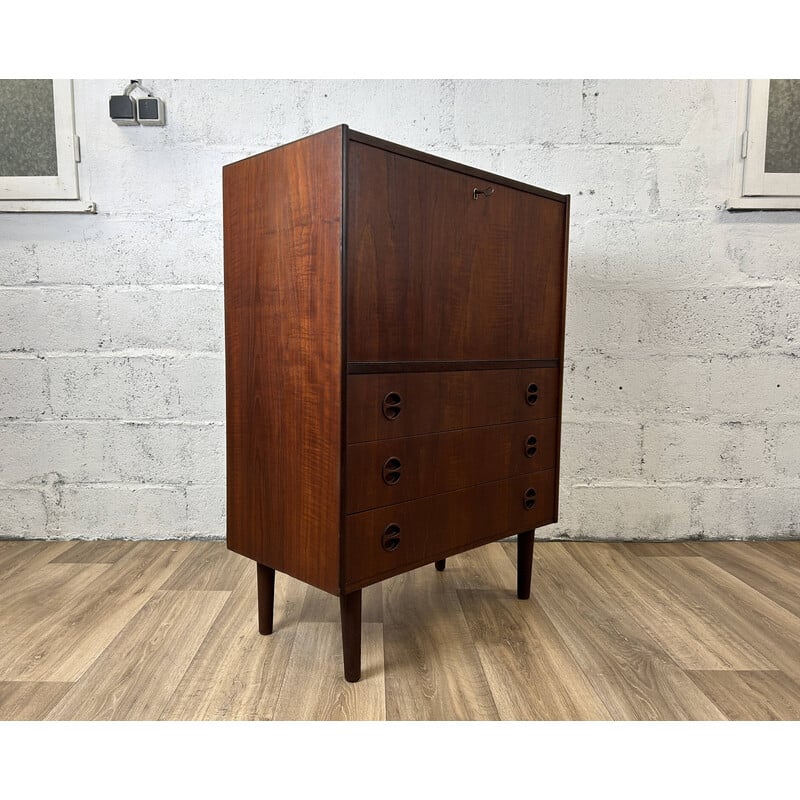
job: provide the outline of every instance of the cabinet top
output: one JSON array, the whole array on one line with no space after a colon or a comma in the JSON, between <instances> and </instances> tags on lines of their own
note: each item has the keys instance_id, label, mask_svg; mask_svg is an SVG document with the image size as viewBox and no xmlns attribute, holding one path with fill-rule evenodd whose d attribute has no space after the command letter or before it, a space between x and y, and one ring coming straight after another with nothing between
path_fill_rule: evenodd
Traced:
<instances>
[{"instance_id":1,"label":"cabinet top","mask_svg":"<svg viewBox=\"0 0 800 800\"><path fill-rule=\"evenodd\" d=\"M356 142L388 151L393 153L494 183L523 191L564 203L569 202L569 195L561 194L474 167L437 156L351 129L345 123L298 139L233 163L238 163L284 147L290 147L297 142L317 136L321 136L339 128L342 132L343 143Z\"/></svg>"}]
</instances>

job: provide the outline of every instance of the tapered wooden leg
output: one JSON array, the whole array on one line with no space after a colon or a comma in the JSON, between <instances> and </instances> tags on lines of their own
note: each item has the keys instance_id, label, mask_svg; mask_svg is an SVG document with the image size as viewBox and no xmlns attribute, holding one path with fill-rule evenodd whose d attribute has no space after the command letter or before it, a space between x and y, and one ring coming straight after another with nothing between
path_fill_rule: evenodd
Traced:
<instances>
[{"instance_id":1,"label":"tapered wooden leg","mask_svg":"<svg viewBox=\"0 0 800 800\"><path fill-rule=\"evenodd\" d=\"M360 589L340 596L340 605L344 669L345 679L349 682L356 682L360 680L361 664L361 621L362 593Z\"/></svg>"},{"instance_id":2,"label":"tapered wooden leg","mask_svg":"<svg viewBox=\"0 0 800 800\"><path fill-rule=\"evenodd\" d=\"M444 571L445 569L446 563L446 559L443 559L435 561L435 567L437 571Z\"/></svg>"},{"instance_id":3,"label":"tapered wooden leg","mask_svg":"<svg viewBox=\"0 0 800 800\"><path fill-rule=\"evenodd\" d=\"M258 562L257 564L258 621L259 633L265 635L270 635L273 631L274 590L275 574L275 570Z\"/></svg>"},{"instance_id":4,"label":"tapered wooden leg","mask_svg":"<svg viewBox=\"0 0 800 800\"><path fill-rule=\"evenodd\" d=\"M534 541L534 530L530 530L519 534L517 538L517 595L519 599L529 599L530 595L531 587Z\"/></svg>"}]
</instances>

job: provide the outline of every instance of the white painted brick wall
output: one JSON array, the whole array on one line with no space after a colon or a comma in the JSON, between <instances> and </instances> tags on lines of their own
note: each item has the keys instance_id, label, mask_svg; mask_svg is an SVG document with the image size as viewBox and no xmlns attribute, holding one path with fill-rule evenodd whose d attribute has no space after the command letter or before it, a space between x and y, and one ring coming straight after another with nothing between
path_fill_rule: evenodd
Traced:
<instances>
[{"instance_id":1,"label":"white painted brick wall","mask_svg":"<svg viewBox=\"0 0 800 800\"><path fill-rule=\"evenodd\" d=\"M131 419L147 420L158 419L224 420L225 401L224 392L224 359L222 353L165 353L155 351L151 353L70 355L53 355L47 359L49 367L49 406L54 417L64 419L72 418Z\"/></svg>"},{"instance_id":2,"label":"white painted brick wall","mask_svg":"<svg viewBox=\"0 0 800 800\"><path fill-rule=\"evenodd\" d=\"M794 486L770 487L756 486L745 489L734 487L704 487L703 491L698 493L693 515L696 520L697 533L710 538L741 538L746 537L761 538L765 537L765 521L771 536L797 538L800 515L800 495L795 478Z\"/></svg>"},{"instance_id":3,"label":"white painted brick wall","mask_svg":"<svg viewBox=\"0 0 800 800\"><path fill-rule=\"evenodd\" d=\"M281 81L147 81L168 104L166 128L117 127L107 119L107 98L125 84L120 81L75 81L76 106L82 143L81 182L100 214L0 214L0 536L109 538L221 537L225 523L221 188L221 165L338 123L572 195L560 522L542 535L601 538L767 537L800 535L800 212L729 214L720 208L728 196L736 112L736 84L731 81Z\"/></svg>"},{"instance_id":4,"label":"white painted brick wall","mask_svg":"<svg viewBox=\"0 0 800 800\"><path fill-rule=\"evenodd\" d=\"M678 224L648 217L640 218L626 213L623 218L590 219L584 224L580 224L580 217L576 218L571 261L572 273L579 284L608 284L619 288L658 289L705 286L716 276L718 269L713 262L710 242L707 235L707 224L696 217L688 218Z\"/></svg>"},{"instance_id":5,"label":"white painted brick wall","mask_svg":"<svg viewBox=\"0 0 800 800\"><path fill-rule=\"evenodd\" d=\"M34 352L64 350L93 351L103 346L106 338L100 318L100 303L97 290L92 287L61 287L29 285L25 287L0 288L0 352Z\"/></svg>"},{"instance_id":6,"label":"white painted brick wall","mask_svg":"<svg viewBox=\"0 0 800 800\"><path fill-rule=\"evenodd\" d=\"M104 461L105 441L102 431L94 424L72 420L63 422L47 420L38 422L16 421L4 425L0 446L0 485L29 484L43 484L51 473L57 473L60 480L75 483L91 481L100 482L105 479L105 465Z\"/></svg>"},{"instance_id":7,"label":"white painted brick wall","mask_svg":"<svg viewBox=\"0 0 800 800\"><path fill-rule=\"evenodd\" d=\"M663 357L657 356L637 359L617 353L598 357L588 354L566 362L564 386L565 398L563 417L572 420L607 420L608 416L620 421L639 420L643 423L652 420L661 421L665 414L687 417L697 413L696 409L708 407L710 390L709 363L698 358Z\"/></svg>"},{"instance_id":8,"label":"white painted brick wall","mask_svg":"<svg viewBox=\"0 0 800 800\"><path fill-rule=\"evenodd\" d=\"M692 505L695 500L696 492L695 488L636 485L620 485L576 484L561 503L559 524L547 530L551 535L572 536L593 538L654 539L681 539L693 534L692 519Z\"/></svg>"},{"instance_id":9,"label":"white painted brick wall","mask_svg":"<svg viewBox=\"0 0 800 800\"><path fill-rule=\"evenodd\" d=\"M225 432L223 423L145 422L108 425L103 439L109 444L105 451L104 465L106 477L114 482L127 483L188 484L194 483L217 484L225 481Z\"/></svg>"},{"instance_id":10,"label":"white painted brick wall","mask_svg":"<svg viewBox=\"0 0 800 800\"><path fill-rule=\"evenodd\" d=\"M656 182L651 149L594 145L569 147L541 146L500 150L495 169L501 174L512 175L517 179L543 186L561 185L566 180L581 188L571 197L571 214L574 219L589 219L598 214L621 213L647 214L654 200ZM612 237L604 237L597 245L614 242Z\"/></svg>"},{"instance_id":11,"label":"white painted brick wall","mask_svg":"<svg viewBox=\"0 0 800 800\"><path fill-rule=\"evenodd\" d=\"M0 515L0 537L15 538L23 537L30 538L42 538L45 533L49 534L51 530L48 525L47 512L43 493L33 488L0 488L0 507L3 511Z\"/></svg>"},{"instance_id":12,"label":"white painted brick wall","mask_svg":"<svg viewBox=\"0 0 800 800\"><path fill-rule=\"evenodd\" d=\"M797 477L797 459L800 452L800 423L788 423L780 426L775 434L775 452L776 470L780 476L791 481Z\"/></svg>"},{"instance_id":13,"label":"white painted brick wall","mask_svg":"<svg viewBox=\"0 0 800 800\"><path fill-rule=\"evenodd\" d=\"M456 141L460 144L505 146L522 144L537 145L544 143L581 143L581 127L583 115L581 82L574 80L550 81L516 81L487 80L483 81L455 81L454 112Z\"/></svg>"},{"instance_id":14,"label":"white painted brick wall","mask_svg":"<svg viewBox=\"0 0 800 800\"><path fill-rule=\"evenodd\" d=\"M224 347L223 330L219 322L223 317L223 293L221 287L142 287L107 287L102 290L101 315L110 350L130 348L157 349L173 349L191 352L207 352L222 351Z\"/></svg>"},{"instance_id":15,"label":"white painted brick wall","mask_svg":"<svg viewBox=\"0 0 800 800\"><path fill-rule=\"evenodd\" d=\"M643 450L646 455L643 465L643 476L650 481L670 481L688 483L695 481L739 482L773 480L775 471L768 450L769 428L765 425L746 425L741 422L724 423L703 421L676 420L662 423L645 424L643 434Z\"/></svg>"},{"instance_id":16,"label":"white painted brick wall","mask_svg":"<svg viewBox=\"0 0 800 800\"><path fill-rule=\"evenodd\" d=\"M126 485L84 483L57 488L58 496L54 504L58 510L48 522L49 532L54 538L108 538L157 539L186 537L189 533L187 522L186 491L184 487L133 483Z\"/></svg>"},{"instance_id":17,"label":"white painted brick wall","mask_svg":"<svg viewBox=\"0 0 800 800\"><path fill-rule=\"evenodd\" d=\"M0 419L37 419L44 416L48 410L48 393L47 370L45 360L32 355L20 356L10 356L4 353L0 358Z\"/></svg>"},{"instance_id":18,"label":"white painted brick wall","mask_svg":"<svg viewBox=\"0 0 800 800\"><path fill-rule=\"evenodd\" d=\"M612 421L575 422L565 418L562 428L562 445L561 468L563 474L579 474L585 482L631 481L641 481L643 452L642 445L642 424Z\"/></svg>"},{"instance_id":19,"label":"white painted brick wall","mask_svg":"<svg viewBox=\"0 0 800 800\"><path fill-rule=\"evenodd\" d=\"M383 82L365 80L344 82L324 80L312 84L304 104L305 117L311 129L318 130L340 124L345 120L354 129L384 138L391 138L398 128L405 130L408 146L424 150L444 143L452 143L453 91L451 83L446 81L403 80Z\"/></svg>"},{"instance_id":20,"label":"white painted brick wall","mask_svg":"<svg viewBox=\"0 0 800 800\"><path fill-rule=\"evenodd\" d=\"M594 117L596 125L591 140L603 143L647 144L651 143L673 145L679 144L684 140L699 116L709 107L710 81L663 80L602 80L597 83L587 100L594 100ZM726 140L721 146L730 145Z\"/></svg>"},{"instance_id":21,"label":"white painted brick wall","mask_svg":"<svg viewBox=\"0 0 800 800\"><path fill-rule=\"evenodd\" d=\"M187 516L188 531L194 536L215 538L220 536L220 532L225 530L226 487L222 483L214 485L189 484L186 488Z\"/></svg>"},{"instance_id":22,"label":"white painted brick wall","mask_svg":"<svg viewBox=\"0 0 800 800\"><path fill-rule=\"evenodd\" d=\"M197 284L212 285L221 283L219 260L222 244L222 233L218 221L151 218L132 221L128 218L111 218L101 227L92 227L86 217L74 215L64 221L63 239L54 239L51 231L42 231L42 218L35 215L19 215L11 220L4 220L4 239L0 241L0 262L3 266L3 280L6 285L44 284L73 284L77 286L180 284ZM27 243L20 249L22 239Z\"/></svg>"},{"instance_id":23,"label":"white painted brick wall","mask_svg":"<svg viewBox=\"0 0 800 800\"><path fill-rule=\"evenodd\" d=\"M643 347L648 351L665 353L712 354L746 354L761 349L786 351L798 346L790 340L789 331L797 302L797 293L788 288L763 286L755 288L707 288L664 292L656 291L648 293L646 306L647 324L642 340Z\"/></svg>"},{"instance_id":24,"label":"white painted brick wall","mask_svg":"<svg viewBox=\"0 0 800 800\"><path fill-rule=\"evenodd\" d=\"M769 423L774 433L774 425L785 419L800 420L800 355L784 353L776 355L768 354L759 356L751 354L713 359L710 365L709 412L752 423ZM800 453L797 453L795 476L800 475Z\"/></svg>"},{"instance_id":25,"label":"white painted brick wall","mask_svg":"<svg viewBox=\"0 0 800 800\"><path fill-rule=\"evenodd\" d=\"M789 219L783 224L757 224L742 222L721 229L717 232L723 234L726 255L745 280L772 282L785 281L794 286L800 279L800 250L798 246L796 224L792 224L794 214L778 215Z\"/></svg>"}]
</instances>

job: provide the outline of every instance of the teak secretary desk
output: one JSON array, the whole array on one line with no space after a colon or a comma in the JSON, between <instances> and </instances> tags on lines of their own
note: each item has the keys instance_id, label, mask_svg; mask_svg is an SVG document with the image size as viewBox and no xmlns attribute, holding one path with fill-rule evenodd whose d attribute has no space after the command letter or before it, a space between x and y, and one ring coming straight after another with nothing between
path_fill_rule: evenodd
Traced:
<instances>
[{"instance_id":1,"label":"teak secretary desk","mask_svg":"<svg viewBox=\"0 0 800 800\"><path fill-rule=\"evenodd\" d=\"M223 167L227 433L227 547L257 562L259 631L271 634L276 570L340 597L345 679L356 682L360 677L361 591L365 586L432 562L443 571L446 557L517 533L518 537L518 598L530 597L534 529L557 520L558 479L569 198L338 126Z\"/></svg>"}]
</instances>

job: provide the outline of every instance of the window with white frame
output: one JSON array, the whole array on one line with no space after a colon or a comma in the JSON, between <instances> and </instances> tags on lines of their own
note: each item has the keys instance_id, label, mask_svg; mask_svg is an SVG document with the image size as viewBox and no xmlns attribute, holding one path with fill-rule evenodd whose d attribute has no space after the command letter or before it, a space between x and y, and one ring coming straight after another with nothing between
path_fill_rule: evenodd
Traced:
<instances>
[{"instance_id":1,"label":"window with white frame","mask_svg":"<svg viewBox=\"0 0 800 800\"><path fill-rule=\"evenodd\" d=\"M736 162L734 195L728 202L729 209L800 209L800 80L774 79L770 80L753 80L744 82L740 90L739 145Z\"/></svg>"},{"instance_id":2,"label":"window with white frame","mask_svg":"<svg viewBox=\"0 0 800 800\"><path fill-rule=\"evenodd\" d=\"M0 211L94 211L93 204L81 200L77 164L80 159L79 141L75 133L72 81L44 79L2 79L0 83Z\"/></svg>"}]
</instances>

